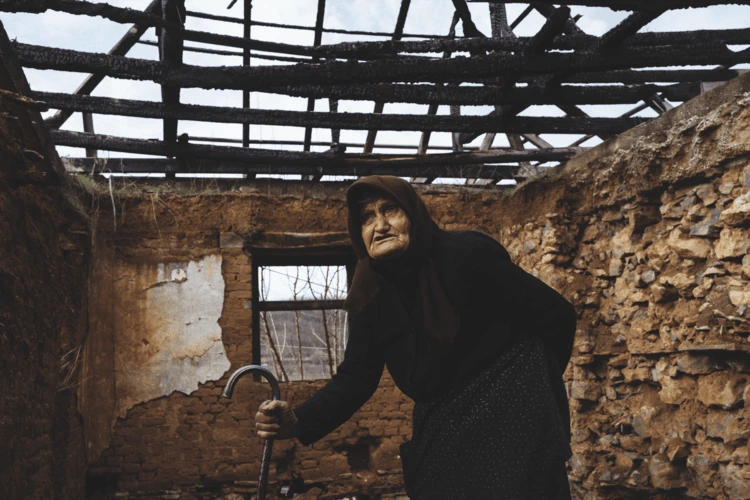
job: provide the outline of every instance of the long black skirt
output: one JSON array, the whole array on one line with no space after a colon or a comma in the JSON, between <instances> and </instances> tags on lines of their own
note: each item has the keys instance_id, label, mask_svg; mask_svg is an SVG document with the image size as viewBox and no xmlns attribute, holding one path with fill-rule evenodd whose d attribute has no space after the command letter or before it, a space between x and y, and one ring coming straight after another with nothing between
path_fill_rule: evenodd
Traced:
<instances>
[{"instance_id":1,"label":"long black skirt","mask_svg":"<svg viewBox=\"0 0 750 500\"><path fill-rule=\"evenodd\" d=\"M518 342L501 355L499 359L463 388L431 401L414 404L412 440L402 445L401 450L407 494L414 500L492 500L571 499L565 465L570 452L564 427L550 384L543 344L538 339L526 339Z\"/></svg>"}]
</instances>

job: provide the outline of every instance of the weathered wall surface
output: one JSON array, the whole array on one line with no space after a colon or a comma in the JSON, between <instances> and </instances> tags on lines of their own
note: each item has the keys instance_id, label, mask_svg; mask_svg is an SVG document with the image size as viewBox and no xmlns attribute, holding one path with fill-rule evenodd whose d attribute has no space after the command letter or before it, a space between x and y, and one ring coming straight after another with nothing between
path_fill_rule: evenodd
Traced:
<instances>
[{"instance_id":1,"label":"weathered wall surface","mask_svg":"<svg viewBox=\"0 0 750 500\"><path fill-rule=\"evenodd\" d=\"M86 413L91 489L108 496L117 491L158 496L169 490L211 499L229 492L240 494L255 491L262 443L255 437L252 419L259 404L270 396L267 386L245 379L239 384L232 400L219 397L231 371L252 361L252 256L244 250L241 236L267 231L297 233L326 233L345 230L343 188L339 187L304 196L282 192L183 196L152 193L135 196L117 195L118 215L116 232L110 213L101 211L96 268L111 270L97 275L95 288L105 292L91 298L92 330L89 342L101 345L89 375L93 379L113 378L116 382L96 387L82 397L90 405ZM397 447L409 436L411 403L394 388L387 375L372 400L347 424L312 448L289 442L276 442L270 480L278 487L290 485L316 499L321 492L372 491L399 491L401 481ZM208 362L213 372L193 389L167 380L158 393L153 391L135 398L120 393L121 378L131 376L119 367L126 364L135 368L143 361L154 371L182 362L176 349L160 361L150 350L173 341L162 325L174 321L185 323L180 311L193 311L205 299L201 296L172 296L177 301L158 305L143 295L157 286L180 286L192 282L190 262L219 262L223 287L213 286L214 294L221 290L218 338L229 363ZM305 382L283 386L282 396L295 404L307 398L322 382ZM186 269L186 282L162 282L158 277L160 264L167 280L173 276L171 269ZM198 375L196 364L185 366L180 380ZM141 374L131 379L149 385L152 375ZM177 319L167 318L173 308ZM147 315L155 318L154 322L143 320Z\"/></svg>"},{"instance_id":2,"label":"weathered wall surface","mask_svg":"<svg viewBox=\"0 0 750 500\"><path fill-rule=\"evenodd\" d=\"M572 404L574 456L570 463L570 476L576 494L582 498L750 498L747 428L750 361L748 294L750 218L746 197L750 189L750 78L745 77L714 93L708 94L643 127L639 127L570 162L561 177L532 184L511 198L548 198L554 203L547 214L517 219L503 241L523 268L532 269L571 298L579 310L579 328L567 385Z\"/></svg>"},{"instance_id":3,"label":"weathered wall surface","mask_svg":"<svg viewBox=\"0 0 750 500\"><path fill-rule=\"evenodd\" d=\"M482 190L426 188L423 195L438 224L447 229L478 229L495 237L508 247L517 263L551 284L577 306L580 324L573 359L566 376L572 407L574 457L569 461L571 482L577 498L749 498L749 478L746 398L750 398L750 309L750 202L750 76L745 76L571 160L563 173L532 181L509 196ZM99 243L113 251L100 253L100 269L115 269L138 262L181 262L220 254L225 285L220 325L222 342L232 369L251 362L252 257L221 235L249 235L259 232L332 232L345 230L345 207L342 187L255 182L243 184L231 192L197 195L157 192L118 196L117 230L112 232L112 213L101 213ZM211 498L254 491L261 443L252 436L251 414L267 394L265 387L243 381L233 401L219 399L228 372L188 395L178 392L132 406L125 417L114 420L113 437L101 431L102 452L89 471L102 487L135 495ZM271 473L275 486L291 485L295 491L308 490L308 498L350 491L393 494L399 491L398 444L409 437L409 404L386 376L375 396L348 424L308 449L292 442L277 443ZM91 342L106 344L117 328L102 319L113 306L104 292L93 309ZM313 392L319 383L297 383L285 386L283 396L296 404ZM100 273L96 287L105 291L118 273Z\"/></svg>"},{"instance_id":4,"label":"weathered wall surface","mask_svg":"<svg viewBox=\"0 0 750 500\"><path fill-rule=\"evenodd\" d=\"M224 288L220 255L210 255L197 261L161 263L156 265L124 263L117 267L114 294L116 304L114 317L116 350L114 354L115 388L117 405L116 414L122 418L134 404L167 395L176 390L188 394L197 390L200 383L219 379L230 367L221 339L221 327L217 324L222 312Z\"/></svg>"},{"instance_id":5,"label":"weathered wall surface","mask_svg":"<svg viewBox=\"0 0 750 500\"><path fill-rule=\"evenodd\" d=\"M53 162L31 121L40 117L4 96L0 101L0 446L0 497L10 499L82 498L84 494L85 456L81 423L77 413L75 392L81 363L81 351L86 330L85 306L88 263L88 226L65 198L52 168ZM0 25L0 89L16 92L17 76L8 71L10 61L4 57L7 39Z\"/></svg>"}]
</instances>

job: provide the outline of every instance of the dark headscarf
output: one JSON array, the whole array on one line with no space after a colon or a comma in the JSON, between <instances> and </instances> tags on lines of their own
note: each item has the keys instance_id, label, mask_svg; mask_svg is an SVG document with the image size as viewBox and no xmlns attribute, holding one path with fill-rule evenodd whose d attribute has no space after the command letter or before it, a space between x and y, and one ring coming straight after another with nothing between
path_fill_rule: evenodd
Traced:
<instances>
[{"instance_id":1,"label":"dark headscarf","mask_svg":"<svg viewBox=\"0 0 750 500\"><path fill-rule=\"evenodd\" d=\"M359 261L352 284L347 297L345 307L349 313L355 314L361 311L387 282L396 283L402 293L406 292L415 294L409 308L414 324L445 346L452 343L458 331L460 322L459 312L449 301L439 280L437 270L430 254L440 231L421 198L409 182L395 176L368 176L360 179L351 185L347 192L348 218L349 235ZM360 202L371 195L383 195L395 201L410 219L410 244L405 254L392 261L380 261L371 259L362 238L360 216ZM412 282L410 286L400 277Z\"/></svg>"}]
</instances>

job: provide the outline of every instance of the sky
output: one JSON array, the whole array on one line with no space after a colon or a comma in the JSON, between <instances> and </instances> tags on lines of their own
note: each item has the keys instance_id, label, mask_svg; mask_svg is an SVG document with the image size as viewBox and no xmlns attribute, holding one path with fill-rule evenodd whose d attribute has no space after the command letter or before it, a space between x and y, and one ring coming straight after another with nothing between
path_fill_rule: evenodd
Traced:
<instances>
[{"instance_id":1,"label":"sky","mask_svg":"<svg viewBox=\"0 0 750 500\"><path fill-rule=\"evenodd\" d=\"M130 27L97 17L78 16L49 11L42 14L0 14L0 19L10 38L25 43L92 52L106 53ZM393 32L401 0L327 0L324 28ZM668 11L640 31L683 31L699 29L750 28L750 6L715 6L707 8ZM252 15L254 20L279 23L314 26L317 6L316 0L254 0ZM404 32L447 35L454 9L451 0L412 0ZM161 120L94 115L96 133L136 138L162 139L162 124ZM156 83L105 78L92 95L155 101L161 100L160 88ZM26 69L26 75L33 90L73 93L85 76L79 73ZM615 12L605 8L571 7L572 14L581 16L577 25L589 34L601 35L630 14L624 11ZM240 91L182 89L181 103L241 107L242 98ZM241 138L241 125L180 121L178 132L197 137ZM253 26L252 38L294 44L313 45L313 32ZM307 99L252 92L251 108L262 109L306 110ZM304 128L259 125L250 125L251 140L303 140ZM242 0L228 11L229 0L186 0L188 10L237 17L242 17ZM377 143L411 145L415 150L375 149L377 153L415 153L421 132L380 131ZM200 19L188 16L187 29L242 36L242 25ZM185 64L212 66L241 65L242 57L213 55L185 52ZM491 33L487 3L468 3L478 29L487 35ZM605 106L580 106L592 116L617 116L633 108L630 104ZM517 35L530 36L536 33L545 19L535 11L514 30ZM322 44L361 40L384 40L388 38L323 33ZM386 104L384 113L404 113L425 114L428 105ZM371 112L374 104L368 101L340 101L339 112ZM129 57L158 60L157 47L138 44L128 53ZM555 106L535 106L521 114L528 116L565 116ZM544 134L543 138L556 146L567 146L581 136ZM113 5L143 10L151 0L108 0ZM343 130L340 142L363 143L367 132ZM451 146L450 133L432 133L430 145ZM63 130L83 131L81 115L76 113L65 123ZM484 115L493 109L489 106L463 106L463 115ZM511 23L525 8L527 4L507 4L508 18ZM57 147L60 156L85 157L83 149ZM313 141L330 141L330 129L313 129ZM328 100L317 100L315 111L328 111ZM301 150L301 146L264 145L265 148ZM497 134L494 147L508 146L504 135ZM139 156L113 152L100 152L100 157ZM141 39L156 41L155 31L151 27ZM647 108L636 116L655 116L655 112ZM283 63L254 59L253 65ZM592 146L601 141L595 137L583 145ZM441 106L438 114L448 114L448 106ZM324 151L326 146L314 146L312 151ZM463 34L460 22L456 31ZM471 144L479 145L481 137ZM350 148L347 152L361 152Z\"/></svg>"}]
</instances>

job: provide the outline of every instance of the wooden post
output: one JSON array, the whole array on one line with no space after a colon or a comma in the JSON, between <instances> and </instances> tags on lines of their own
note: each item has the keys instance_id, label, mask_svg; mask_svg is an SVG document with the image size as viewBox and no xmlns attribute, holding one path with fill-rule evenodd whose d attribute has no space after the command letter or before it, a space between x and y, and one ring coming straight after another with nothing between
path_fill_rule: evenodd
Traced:
<instances>
[{"instance_id":1,"label":"wooden post","mask_svg":"<svg viewBox=\"0 0 750 500\"><path fill-rule=\"evenodd\" d=\"M314 46L316 47L322 44L322 38L325 9L325 0L318 0L318 6L316 20L314 39ZM310 151L311 147L312 133L312 127L307 127L305 130L303 149L305 151ZM311 97L308 98L307 109L308 112L314 111L315 107L315 99ZM319 60L318 56L313 58L313 63L317 63Z\"/></svg>"},{"instance_id":2,"label":"wooden post","mask_svg":"<svg viewBox=\"0 0 750 500\"><path fill-rule=\"evenodd\" d=\"M252 0L244 0L243 5L244 9L243 24L243 39L250 41L251 39L251 22ZM250 124L242 124L242 146L246 148L250 145ZM243 47L243 66L251 66L251 50L249 46ZM250 108L251 105L250 100L251 94L249 90L243 90L242 108ZM252 179L255 178L255 174L244 174L243 177Z\"/></svg>"},{"instance_id":3,"label":"wooden post","mask_svg":"<svg viewBox=\"0 0 750 500\"><path fill-rule=\"evenodd\" d=\"M93 121L93 117L92 113L82 112L83 126L84 132L93 134L95 133ZM94 148L86 148L86 157L93 158L97 158L97 150Z\"/></svg>"}]
</instances>

